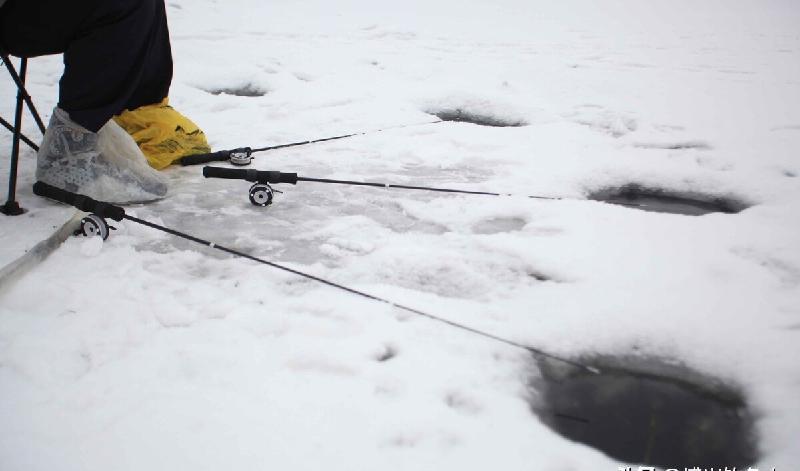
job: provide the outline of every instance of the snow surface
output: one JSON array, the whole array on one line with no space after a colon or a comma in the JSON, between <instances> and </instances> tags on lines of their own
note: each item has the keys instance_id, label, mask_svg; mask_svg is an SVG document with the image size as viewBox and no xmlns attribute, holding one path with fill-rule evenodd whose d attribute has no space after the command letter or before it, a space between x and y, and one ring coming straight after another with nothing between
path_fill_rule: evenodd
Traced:
<instances>
[{"instance_id":1,"label":"snow surface","mask_svg":"<svg viewBox=\"0 0 800 471\"><path fill-rule=\"evenodd\" d=\"M249 205L246 182L202 179L199 168L168 168L172 197L129 213L561 355L642 353L673 359L742 387L757 415L762 467L793 469L800 459L800 159L800 6L793 0L563 1L433 2L170 0L168 6L176 67L170 102L204 128L216 149L268 145L432 120L425 111L459 109L529 125L503 128L454 123L413 126L323 144L259 154L255 167L326 178L346 178L577 198L575 202L463 196L312 184L284 185L274 206L265 210ZM512 348L126 222L102 247L94 240L72 239L0 299L0 470L433 469L616 469L617 462L551 432L528 409L526 384L531 358ZM593 191L629 183L736 198L753 206L739 214L696 217L644 212L580 199ZM0 262L9 263L72 213L31 195L35 154L23 151L20 192L27 216L0 219ZM57 100L60 57L32 60L29 89L46 115ZM10 116L14 91L8 80L0 81L1 113ZM265 93L254 98L214 92L239 88ZM0 150L7 156L10 137L0 133ZM38 136L30 118L25 132Z\"/></svg>"}]
</instances>

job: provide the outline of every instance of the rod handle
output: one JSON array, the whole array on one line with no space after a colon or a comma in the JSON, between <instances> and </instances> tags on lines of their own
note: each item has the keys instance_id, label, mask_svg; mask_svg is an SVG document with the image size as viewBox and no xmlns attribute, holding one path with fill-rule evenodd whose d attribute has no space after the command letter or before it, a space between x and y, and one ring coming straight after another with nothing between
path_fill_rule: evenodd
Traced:
<instances>
[{"instance_id":1,"label":"rod handle","mask_svg":"<svg viewBox=\"0 0 800 471\"><path fill-rule=\"evenodd\" d=\"M238 179L256 183L283 183L296 184L298 180L297 173L285 173L277 171L260 171L253 169L240 169L206 166L202 168L204 177L209 178Z\"/></svg>"},{"instance_id":2,"label":"rod handle","mask_svg":"<svg viewBox=\"0 0 800 471\"><path fill-rule=\"evenodd\" d=\"M224 150L210 153L192 155L184 157L179 160L180 165L184 166L195 165L211 162L220 161L229 161L232 150Z\"/></svg>"},{"instance_id":3,"label":"rod handle","mask_svg":"<svg viewBox=\"0 0 800 471\"><path fill-rule=\"evenodd\" d=\"M37 181L33 186L33 193L39 196L44 197L67 204L83 211L96 214L101 217L108 218L117 221L121 221L125 216L125 210L121 207L105 202L95 200L87 196L67 191L42 182Z\"/></svg>"}]
</instances>

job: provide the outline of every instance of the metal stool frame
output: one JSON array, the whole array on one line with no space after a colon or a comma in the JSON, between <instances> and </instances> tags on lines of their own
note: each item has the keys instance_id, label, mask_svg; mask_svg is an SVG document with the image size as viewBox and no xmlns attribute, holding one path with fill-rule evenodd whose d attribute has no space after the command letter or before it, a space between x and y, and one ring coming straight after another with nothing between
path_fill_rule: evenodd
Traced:
<instances>
[{"instance_id":1,"label":"metal stool frame","mask_svg":"<svg viewBox=\"0 0 800 471\"><path fill-rule=\"evenodd\" d=\"M27 58L20 58L19 74L14 67L8 54L0 49L0 57L17 88L17 94L14 121L13 125L0 116L0 124L13 133L11 156L11 163L9 172L8 195L6 203L0 206L0 213L10 216L22 215L25 211L16 200L16 192L20 141L24 143L37 152L39 147L29 138L22 133L22 120L24 109L22 105L26 104L43 135L45 133L45 126L25 86L25 80L27 72Z\"/></svg>"}]
</instances>

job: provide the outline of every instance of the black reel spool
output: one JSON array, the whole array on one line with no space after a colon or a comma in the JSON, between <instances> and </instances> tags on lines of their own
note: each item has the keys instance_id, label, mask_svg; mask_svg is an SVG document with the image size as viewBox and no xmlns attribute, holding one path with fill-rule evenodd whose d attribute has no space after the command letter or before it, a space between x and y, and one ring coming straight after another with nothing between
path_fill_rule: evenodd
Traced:
<instances>
[{"instance_id":1,"label":"black reel spool","mask_svg":"<svg viewBox=\"0 0 800 471\"><path fill-rule=\"evenodd\" d=\"M265 207L272 204L275 190L267 183L254 183L249 190L249 198L252 204L256 206Z\"/></svg>"},{"instance_id":2,"label":"black reel spool","mask_svg":"<svg viewBox=\"0 0 800 471\"><path fill-rule=\"evenodd\" d=\"M95 214L91 214L81 219L79 228L75 233L75 235L81 235L87 237L91 237L100 236L104 241L110 236L110 230L115 230L116 228L109 226L104 218Z\"/></svg>"}]
</instances>

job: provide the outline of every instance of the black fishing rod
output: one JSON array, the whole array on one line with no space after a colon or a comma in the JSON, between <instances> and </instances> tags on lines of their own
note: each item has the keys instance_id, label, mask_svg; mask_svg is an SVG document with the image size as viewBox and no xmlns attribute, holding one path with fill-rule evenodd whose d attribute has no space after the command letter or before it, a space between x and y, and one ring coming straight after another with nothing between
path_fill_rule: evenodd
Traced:
<instances>
[{"instance_id":1,"label":"black fishing rod","mask_svg":"<svg viewBox=\"0 0 800 471\"><path fill-rule=\"evenodd\" d=\"M122 207L109 203L95 200L87 196L66 191L41 182L36 182L33 186L34 194L67 204L91 214L82 220L79 232L85 235L97 235L107 239L109 232L105 218L117 221L127 220L228 254L287 272L351 294L429 319L445 325L523 350L540 358L547 358L577 367L593 374L600 374L600 369L533 347L453 321L353 288L298 270L230 248L154 223L126 214Z\"/></svg>"},{"instance_id":2,"label":"black fishing rod","mask_svg":"<svg viewBox=\"0 0 800 471\"><path fill-rule=\"evenodd\" d=\"M189 156L179 159L178 162L183 166L195 165L212 162L229 162L234 165L241 166L249 165L253 159L252 154L267 151L306 145L343 139L352 137L377 133L397 129L409 127L436 124L440 123L445 121L439 120L394 126L373 130L303 141L257 148L245 147Z\"/></svg>"},{"instance_id":3,"label":"black fishing rod","mask_svg":"<svg viewBox=\"0 0 800 471\"><path fill-rule=\"evenodd\" d=\"M295 185L299 182L311 182L327 184L333 184L391 189L415 190L446 193L493 196L514 196L534 199L556 201L571 199L568 198L534 195L519 195L515 194L484 191L477 191L447 188L396 184L377 182L370 182L303 177L295 173L290 173L275 171L261 171L253 169L241 169L205 166L202 174L207 178L238 179L254 183L249 190L250 199L251 203L257 206L267 206L272 203L275 191L269 184L287 183ZM633 203L617 203L626 206L641 207L644 205Z\"/></svg>"}]
</instances>

